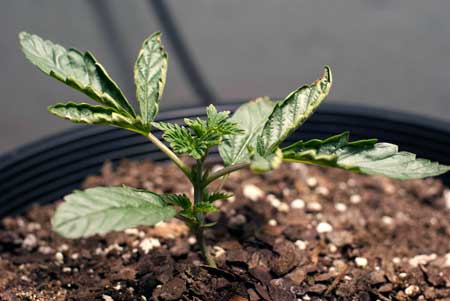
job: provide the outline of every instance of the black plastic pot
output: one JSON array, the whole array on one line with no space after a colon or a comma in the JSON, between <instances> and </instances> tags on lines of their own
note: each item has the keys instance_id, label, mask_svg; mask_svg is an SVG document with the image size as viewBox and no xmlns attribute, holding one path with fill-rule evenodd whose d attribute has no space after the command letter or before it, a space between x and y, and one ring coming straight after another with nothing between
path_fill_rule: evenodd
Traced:
<instances>
[{"instance_id":1,"label":"black plastic pot","mask_svg":"<svg viewBox=\"0 0 450 301\"><path fill-rule=\"evenodd\" d=\"M143 137L123 130L109 127L87 126L78 126L70 130L24 146L0 157L0 217L20 212L33 203L47 203L58 199L77 188L86 176L97 173L105 160L116 162L124 158L135 159L149 158L157 161L167 159L164 155ZM383 141L390 142L400 145L401 149L416 153L420 156L439 161L444 164L450 164L450 124L414 115L358 106L326 104L291 137L288 142L301 139L324 138L348 130L352 133L351 139L358 139L376 137ZM185 117L204 116L204 107L161 112L159 120L179 122ZM219 106L220 109L234 110L237 104ZM450 173L441 177L445 183L450 184Z\"/></svg>"}]
</instances>

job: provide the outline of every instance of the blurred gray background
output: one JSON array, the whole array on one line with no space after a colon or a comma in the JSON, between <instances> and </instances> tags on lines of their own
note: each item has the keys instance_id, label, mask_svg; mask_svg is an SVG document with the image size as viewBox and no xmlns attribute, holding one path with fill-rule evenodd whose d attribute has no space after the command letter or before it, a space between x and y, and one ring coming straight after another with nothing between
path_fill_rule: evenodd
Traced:
<instances>
[{"instance_id":1,"label":"blurred gray background","mask_svg":"<svg viewBox=\"0 0 450 301\"><path fill-rule=\"evenodd\" d=\"M73 125L49 115L45 109L48 105L61 101L86 101L86 97L44 75L24 59L19 49L17 35L19 31L26 30L66 46L92 51L122 88L130 100L135 101L132 70L142 40L154 31L162 31L165 44L170 56L168 78L162 102L162 109L177 108L208 102L217 103L251 98L262 95L282 98L302 83L309 83L321 74L323 65L330 64L334 71L335 83L328 101L340 101L416 113L449 121L450 105L450 0L276 0L221 1L207 0L186 1L108 0L61 1L57 0L10 0L1 2L0 19L0 82L2 115L0 119L0 153L10 150L22 144L62 130Z\"/></svg>"}]
</instances>

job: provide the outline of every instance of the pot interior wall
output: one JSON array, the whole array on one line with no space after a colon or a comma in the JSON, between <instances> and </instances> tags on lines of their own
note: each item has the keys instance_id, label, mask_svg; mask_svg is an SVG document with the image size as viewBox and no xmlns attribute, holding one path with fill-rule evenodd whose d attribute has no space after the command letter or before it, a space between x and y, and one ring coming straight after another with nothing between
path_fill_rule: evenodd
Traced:
<instances>
[{"instance_id":1,"label":"pot interior wall","mask_svg":"<svg viewBox=\"0 0 450 301\"><path fill-rule=\"evenodd\" d=\"M147 158L157 161L167 159L163 154L143 137L133 133L111 127L77 126L72 129L25 146L0 157L0 217L21 212L33 203L48 203L60 198L78 187L87 175L98 173L104 161L117 162L122 159L140 159ZM402 150L414 152L419 156L438 161L444 164L450 164L450 124L413 115L357 106L325 104L286 142L291 142L302 139L323 138L345 131L350 131L352 140L375 137L382 141L398 144ZM204 116L204 108L193 108L160 113L158 120L180 122L184 117ZM219 105L219 109L234 110L238 105ZM441 177L446 184L450 185L450 174Z\"/></svg>"}]
</instances>

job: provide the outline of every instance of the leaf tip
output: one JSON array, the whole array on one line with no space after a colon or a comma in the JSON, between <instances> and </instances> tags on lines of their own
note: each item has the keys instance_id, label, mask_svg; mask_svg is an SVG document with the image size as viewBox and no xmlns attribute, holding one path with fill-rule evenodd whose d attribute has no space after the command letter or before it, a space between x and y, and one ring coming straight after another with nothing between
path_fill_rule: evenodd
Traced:
<instances>
[{"instance_id":1,"label":"leaf tip","mask_svg":"<svg viewBox=\"0 0 450 301\"><path fill-rule=\"evenodd\" d=\"M20 41L21 41L29 37L30 35L29 33L25 31L20 31L22 32L19 32L18 36Z\"/></svg>"},{"instance_id":2,"label":"leaf tip","mask_svg":"<svg viewBox=\"0 0 450 301\"><path fill-rule=\"evenodd\" d=\"M154 40L158 42L158 43L162 43L161 42L162 33L158 31L157 31L153 33L152 33L149 38L148 40Z\"/></svg>"},{"instance_id":3,"label":"leaf tip","mask_svg":"<svg viewBox=\"0 0 450 301\"><path fill-rule=\"evenodd\" d=\"M324 73L323 77L329 82L331 83L333 81L333 77L331 69L329 65L325 65L324 68Z\"/></svg>"}]
</instances>

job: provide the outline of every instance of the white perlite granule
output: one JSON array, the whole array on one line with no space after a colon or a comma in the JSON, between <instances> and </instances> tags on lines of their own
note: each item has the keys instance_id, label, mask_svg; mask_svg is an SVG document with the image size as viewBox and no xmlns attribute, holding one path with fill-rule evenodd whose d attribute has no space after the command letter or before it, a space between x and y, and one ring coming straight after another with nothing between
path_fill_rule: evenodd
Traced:
<instances>
[{"instance_id":1,"label":"white perlite granule","mask_svg":"<svg viewBox=\"0 0 450 301\"><path fill-rule=\"evenodd\" d=\"M267 199L272 206L276 208L278 208L280 206L281 202L275 195L271 194L270 193L267 197Z\"/></svg>"},{"instance_id":2,"label":"white perlite granule","mask_svg":"<svg viewBox=\"0 0 450 301\"><path fill-rule=\"evenodd\" d=\"M308 178L307 178L306 182L309 187L313 187L317 186L318 182L316 178L314 177L310 177Z\"/></svg>"},{"instance_id":3,"label":"white perlite granule","mask_svg":"<svg viewBox=\"0 0 450 301\"><path fill-rule=\"evenodd\" d=\"M190 236L188 239L188 243L191 245L192 245L196 244L197 240L194 236Z\"/></svg>"},{"instance_id":4,"label":"white perlite granule","mask_svg":"<svg viewBox=\"0 0 450 301\"><path fill-rule=\"evenodd\" d=\"M350 198L350 202L353 204L358 204L360 203L362 199L360 195L356 194L352 195Z\"/></svg>"},{"instance_id":5,"label":"white perlite granule","mask_svg":"<svg viewBox=\"0 0 450 301\"><path fill-rule=\"evenodd\" d=\"M142 251L143 250L145 254L148 254L150 250L151 250L157 247L160 247L161 245L159 240L154 238L144 238L139 245Z\"/></svg>"},{"instance_id":6,"label":"white perlite granule","mask_svg":"<svg viewBox=\"0 0 450 301\"><path fill-rule=\"evenodd\" d=\"M448 189L447 188L444 192L444 196L445 204L447 209L450 209L450 190Z\"/></svg>"},{"instance_id":7,"label":"white perlite granule","mask_svg":"<svg viewBox=\"0 0 450 301\"><path fill-rule=\"evenodd\" d=\"M28 234L25 238L22 243L22 247L28 250L31 250L37 246L38 242L38 241L35 235L33 234Z\"/></svg>"},{"instance_id":8,"label":"white perlite granule","mask_svg":"<svg viewBox=\"0 0 450 301\"><path fill-rule=\"evenodd\" d=\"M258 187L252 184L245 184L243 188L243 193L245 197L253 201L256 201L264 196L264 192Z\"/></svg>"},{"instance_id":9,"label":"white perlite granule","mask_svg":"<svg viewBox=\"0 0 450 301\"><path fill-rule=\"evenodd\" d=\"M301 209L305 208L305 201L301 199L296 199L292 201L290 205L292 207L290 208L297 209Z\"/></svg>"},{"instance_id":10,"label":"white perlite granule","mask_svg":"<svg viewBox=\"0 0 450 301\"><path fill-rule=\"evenodd\" d=\"M335 205L335 209L339 212L345 212L347 209L347 205L343 203L336 203Z\"/></svg>"},{"instance_id":11,"label":"white perlite granule","mask_svg":"<svg viewBox=\"0 0 450 301\"><path fill-rule=\"evenodd\" d=\"M308 242L301 240L297 240L295 243L296 246L301 250L305 250L307 246Z\"/></svg>"},{"instance_id":12,"label":"white perlite granule","mask_svg":"<svg viewBox=\"0 0 450 301\"><path fill-rule=\"evenodd\" d=\"M322 210L322 205L320 203L316 202L310 202L312 203L307 203L307 209L314 212L318 212Z\"/></svg>"},{"instance_id":13,"label":"white perlite granule","mask_svg":"<svg viewBox=\"0 0 450 301\"><path fill-rule=\"evenodd\" d=\"M409 286L405 289L406 296L407 295L413 297L417 296L420 292L420 288L416 285L411 285Z\"/></svg>"},{"instance_id":14,"label":"white perlite granule","mask_svg":"<svg viewBox=\"0 0 450 301\"><path fill-rule=\"evenodd\" d=\"M445 256L445 261L444 266L446 267L450 267L450 253L447 253Z\"/></svg>"},{"instance_id":15,"label":"white perlite granule","mask_svg":"<svg viewBox=\"0 0 450 301\"><path fill-rule=\"evenodd\" d=\"M64 262L64 256L61 252L57 252L55 255L56 262L59 264L63 264Z\"/></svg>"},{"instance_id":16,"label":"white perlite granule","mask_svg":"<svg viewBox=\"0 0 450 301\"><path fill-rule=\"evenodd\" d=\"M327 233L333 231L333 227L328 223L324 222L322 222L317 225L316 230L319 233Z\"/></svg>"},{"instance_id":17,"label":"white perlite granule","mask_svg":"<svg viewBox=\"0 0 450 301\"><path fill-rule=\"evenodd\" d=\"M102 297L104 301L114 301L114 300L111 296L103 294Z\"/></svg>"},{"instance_id":18,"label":"white perlite granule","mask_svg":"<svg viewBox=\"0 0 450 301\"><path fill-rule=\"evenodd\" d=\"M388 216L383 216L382 219L382 223L386 225L392 225L394 221L392 217Z\"/></svg>"},{"instance_id":19,"label":"white perlite granule","mask_svg":"<svg viewBox=\"0 0 450 301\"><path fill-rule=\"evenodd\" d=\"M433 254L428 255L426 254L418 255L412 258L408 261L410 265L414 267L418 267L420 265L425 265L430 262L435 260L437 257L437 255L433 253Z\"/></svg>"},{"instance_id":20,"label":"white perlite granule","mask_svg":"<svg viewBox=\"0 0 450 301\"><path fill-rule=\"evenodd\" d=\"M366 258L362 257L356 257L355 260L356 265L360 267L366 267L368 263L368 260Z\"/></svg>"}]
</instances>

